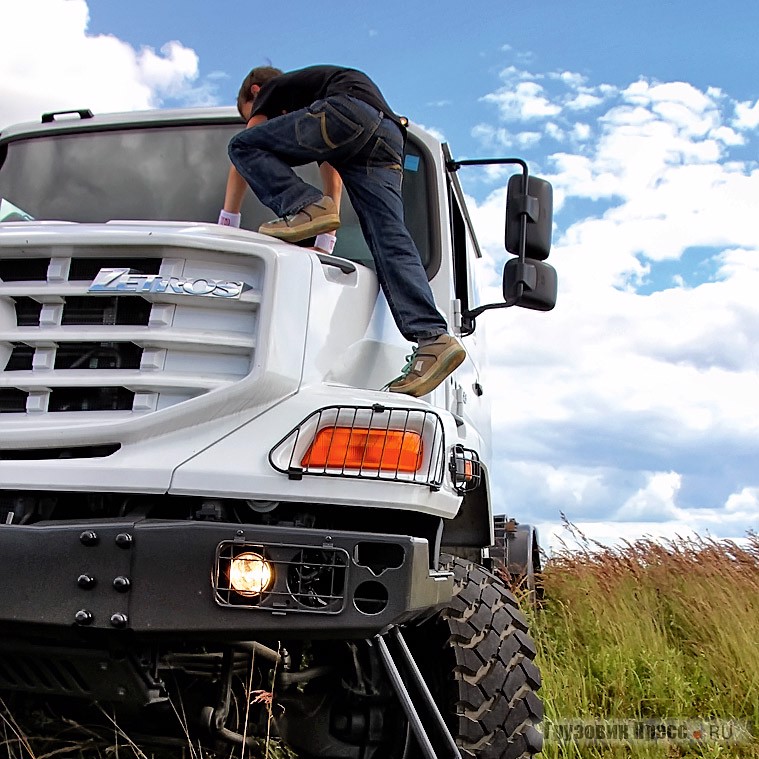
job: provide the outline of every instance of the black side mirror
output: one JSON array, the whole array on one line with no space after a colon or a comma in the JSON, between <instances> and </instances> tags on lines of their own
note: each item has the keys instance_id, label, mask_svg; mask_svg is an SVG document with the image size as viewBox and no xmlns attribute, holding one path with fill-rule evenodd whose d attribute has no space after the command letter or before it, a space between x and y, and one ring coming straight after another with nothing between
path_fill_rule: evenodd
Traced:
<instances>
[{"instance_id":1,"label":"black side mirror","mask_svg":"<svg viewBox=\"0 0 759 759\"><path fill-rule=\"evenodd\" d=\"M528 186L526 194L523 190L523 174L515 174L509 179L507 191L505 246L509 253L520 255L521 215L527 216L525 257L540 261L547 259L550 252L552 232L552 213L553 207L552 186L549 182L532 176L528 176Z\"/></svg>"},{"instance_id":2,"label":"black side mirror","mask_svg":"<svg viewBox=\"0 0 759 759\"><path fill-rule=\"evenodd\" d=\"M514 305L540 311L548 311L554 308L557 298L557 273L553 267L541 261L528 259L523 263L517 258L509 259L504 267L503 280L503 293L505 301L510 305Z\"/></svg>"}]
</instances>

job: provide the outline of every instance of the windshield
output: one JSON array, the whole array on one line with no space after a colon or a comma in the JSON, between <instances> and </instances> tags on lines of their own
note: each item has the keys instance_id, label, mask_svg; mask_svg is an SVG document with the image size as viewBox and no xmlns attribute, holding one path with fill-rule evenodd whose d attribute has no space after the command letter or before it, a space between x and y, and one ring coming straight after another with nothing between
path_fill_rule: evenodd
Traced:
<instances>
[{"instance_id":1,"label":"windshield","mask_svg":"<svg viewBox=\"0 0 759 759\"><path fill-rule=\"evenodd\" d=\"M97 131L87 130L66 134L52 134L11 141L0 147L0 198L4 198L1 215L8 221L22 221L30 218L79 222L103 222L111 220L142 220L216 222L223 199L229 165L227 145L232 135L241 130L239 124L195 125L190 124ZM425 163L422 152L409 141L405 163L404 196L407 223L427 266L430 259L429 209ZM354 213L344 193L341 228L334 254L369 265L374 265ZM242 210L243 228L254 230L274 215L249 192ZM297 171L306 180L320 187L317 165L313 164Z\"/></svg>"}]
</instances>

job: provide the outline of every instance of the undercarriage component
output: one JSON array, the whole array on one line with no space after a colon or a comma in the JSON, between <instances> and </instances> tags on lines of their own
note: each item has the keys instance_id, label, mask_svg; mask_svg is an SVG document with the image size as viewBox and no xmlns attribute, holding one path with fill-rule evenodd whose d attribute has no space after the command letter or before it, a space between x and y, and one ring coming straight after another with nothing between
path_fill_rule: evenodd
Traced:
<instances>
[{"instance_id":1,"label":"undercarriage component","mask_svg":"<svg viewBox=\"0 0 759 759\"><path fill-rule=\"evenodd\" d=\"M351 644L355 663L352 673L344 661L338 667L343 679L339 685L333 677L313 682L301 692L292 690L275 702L283 708L276 723L285 742L310 759L518 759L527 759L541 751L542 737L536 727L544 713L536 693L542 682L533 660L536 652L516 600L499 578L478 565L449 556L443 558L455 577L455 594L447 609L418 625L412 624L364 642ZM341 657L329 649L319 652L319 661L332 660L337 666Z\"/></svg>"},{"instance_id":2,"label":"undercarriage component","mask_svg":"<svg viewBox=\"0 0 759 759\"><path fill-rule=\"evenodd\" d=\"M394 658L384 637L378 635L375 640L390 680L425 759L443 759L447 757L454 759L462 759L457 746L400 632L396 627L390 635L394 642L397 654ZM405 683L397 662L400 662L410 688ZM432 743L443 747L436 750ZM420 712L427 718L425 723Z\"/></svg>"},{"instance_id":3,"label":"undercarriage component","mask_svg":"<svg viewBox=\"0 0 759 759\"><path fill-rule=\"evenodd\" d=\"M120 704L132 710L165 702L166 694L160 682L152 678L148 668L140 665L133 657L112 655L110 651L52 646L39 647L23 641L5 638L0 640L0 690L37 694L43 697L63 697Z\"/></svg>"},{"instance_id":4,"label":"undercarriage component","mask_svg":"<svg viewBox=\"0 0 759 759\"><path fill-rule=\"evenodd\" d=\"M527 592L530 603L536 604L542 596L542 588L540 582L541 562L537 531L534 526L520 523L503 515L497 515L493 517L495 542L489 553L493 563L493 569L509 581L513 587L518 587Z\"/></svg>"}]
</instances>

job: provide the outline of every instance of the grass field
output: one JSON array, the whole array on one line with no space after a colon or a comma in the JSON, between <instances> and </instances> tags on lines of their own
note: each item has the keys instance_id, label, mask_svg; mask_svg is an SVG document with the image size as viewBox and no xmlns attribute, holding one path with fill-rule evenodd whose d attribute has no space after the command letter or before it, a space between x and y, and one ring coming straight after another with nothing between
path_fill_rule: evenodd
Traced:
<instances>
[{"instance_id":1,"label":"grass field","mask_svg":"<svg viewBox=\"0 0 759 759\"><path fill-rule=\"evenodd\" d=\"M716 720L740 722L756 737L759 733L759 537L752 535L743 546L704 539L674 541L666 544L643 540L611 551L584 541L585 550L562 553L548 561L543 575L544 599L540 608L530 613L544 682L542 694L545 704L548 737L543 757L759 757L759 738L731 742L643 741L602 744L550 739L552 723L564 721L586 723L632 721L631 730L639 722Z\"/></svg>"}]
</instances>

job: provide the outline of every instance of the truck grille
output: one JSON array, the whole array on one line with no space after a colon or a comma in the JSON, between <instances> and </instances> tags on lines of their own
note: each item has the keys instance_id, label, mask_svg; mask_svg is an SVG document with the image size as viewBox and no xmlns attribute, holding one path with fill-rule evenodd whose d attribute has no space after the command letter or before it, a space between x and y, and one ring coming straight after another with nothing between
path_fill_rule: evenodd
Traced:
<instances>
[{"instance_id":1,"label":"truck grille","mask_svg":"<svg viewBox=\"0 0 759 759\"><path fill-rule=\"evenodd\" d=\"M51 246L37 249L31 257L18 249L0 249L0 414L56 414L72 412L112 412L142 414L166 408L236 382L249 374L254 356L264 262L254 257L175 247L119 248L105 258L102 249L92 250ZM172 291L89 293L89 287L102 269L124 268L135 274L156 275L167 281L214 280L246 283L245 292L237 299L183 294Z\"/></svg>"}]
</instances>

